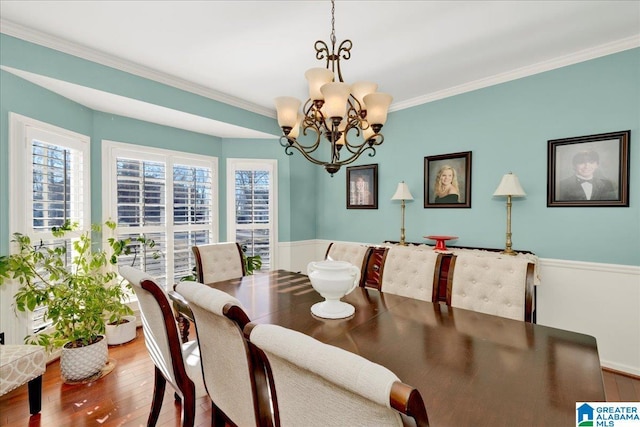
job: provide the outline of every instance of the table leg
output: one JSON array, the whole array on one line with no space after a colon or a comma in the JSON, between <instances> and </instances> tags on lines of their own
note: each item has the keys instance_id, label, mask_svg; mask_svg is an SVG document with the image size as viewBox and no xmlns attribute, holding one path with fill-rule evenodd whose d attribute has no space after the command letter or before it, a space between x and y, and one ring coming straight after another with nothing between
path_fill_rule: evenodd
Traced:
<instances>
[{"instance_id":1,"label":"table leg","mask_svg":"<svg viewBox=\"0 0 640 427\"><path fill-rule=\"evenodd\" d=\"M190 321L184 316L180 313L177 313L176 318L176 320L180 337L183 343L187 342L189 337L189 335Z\"/></svg>"}]
</instances>

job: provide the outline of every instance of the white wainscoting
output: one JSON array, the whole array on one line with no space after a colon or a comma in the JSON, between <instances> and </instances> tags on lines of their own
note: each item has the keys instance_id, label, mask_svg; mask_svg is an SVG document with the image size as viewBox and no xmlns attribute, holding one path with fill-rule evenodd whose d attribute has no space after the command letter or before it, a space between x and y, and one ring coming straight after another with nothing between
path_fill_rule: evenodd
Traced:
<instances>
[{"instance_id":1,"label":"white wainscoting","mask_svg":"<svg viewBox=\"0 0 640 427\"><path fill-rule=\"evenodd\" d=\"M537 288L537 324L588 334L596 337L602 366L640 376L640 267L632 266L570 261L540 258L539 272L541 283ZM280 242L279 247L278 268L305 273L308 262L323 259L330 241L318 239L294 242Z\"/></svg>"},{"instance_id":2,"label":"white wainscoting","mask_svg":"<svg viewBox=\"0 0 640 427\"><path fill-rule=\"evenodd\" d=\"M544 325L591 335L596 337L602 366L640 376L640 267L634 266L569 261L553 259L540 259L541 284L537 289L537 323Z\"/></svg>"}]
</instances>

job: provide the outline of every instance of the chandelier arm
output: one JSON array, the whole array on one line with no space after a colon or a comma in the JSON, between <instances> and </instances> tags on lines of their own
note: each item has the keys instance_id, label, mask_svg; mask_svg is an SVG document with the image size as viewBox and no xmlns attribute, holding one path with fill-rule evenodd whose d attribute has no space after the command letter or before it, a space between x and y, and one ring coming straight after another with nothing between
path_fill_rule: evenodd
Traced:
<instances>
[{"instance_id":1,"label":"chandelier arm","mask_svg":"<svg viewBox=\"0 0 640 427\"><path fill-rule=\"evenodd\" d=\"M358 159L362 154L368 151L372 152L367 154L371 157L375 156L376 152L375 148L372 146L366 145L365 147L364 143L359 150L357 155L353 155L346 159L335 162L334 163L339 166L347 165L352 163Z\"/></svg>"},{"instance_id":2,"label":"chandelier arm","mask_svg":"<svg viewBox=\"0 0 640 427\"><path fill-rule=\"evenodd\" d=\"M281 135L280 140L281 145L285 146L285 153L289 155L293 154L291 151L292 148L298 151L309 161L317 165L324 165L328 164L328 162L316 159L309 154L309 151L305 151L296 140L291 139ZM283 145L283 138L286 141Z\"/></svg>"},{"instance_id":3,"label":"chandelier arm","mask_svg":"<svg viewBox=\"0 0 640 427\"><path fill-rule=\"evenodd\" d=\"M350 52L353 45L350 39L345 39L339 45L337 53L332 55L333 61L331 61L335 63L335 68L337 72L338 78L340 82L345 82L342 75L340 62L341 58L347 60L350 58L351 54Z\"/></svg>"},{"instance_id":4,"label":"chandelier arm","mask_svg":"<svg viewBox=\"0 0 640 427\"><path fill-rule=\"evenodd\" d=\"M314 142L308 145L303 144L295 138L292 138L285 135L281 136L280 142L283 147L293 146L295 145L308 152L313 152L320 146L321 142L321 135L317 134ZM306 129L303 130L303 135L307 135ZM312 130L317 133L315 129ZM284 142L282 141L284 137Z\"/></svg>"},{"instance_id":5,"label":"chandelier arm","mask_svg":"<svg viewBox=\"0 0 640 427\"><path fill-rule=\"evenodd\" d=\"M325 68L329 69L331 59L332 55L329 51L327 44L321 40L317 40L314 45L316 52L316 59L321 60L326 59Z\"/></svg>"}]
</instances>

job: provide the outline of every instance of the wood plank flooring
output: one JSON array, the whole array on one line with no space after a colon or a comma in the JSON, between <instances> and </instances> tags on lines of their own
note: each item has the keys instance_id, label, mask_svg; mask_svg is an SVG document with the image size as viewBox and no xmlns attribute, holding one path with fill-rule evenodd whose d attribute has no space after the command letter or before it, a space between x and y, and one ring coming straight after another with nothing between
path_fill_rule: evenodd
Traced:
<instances>
[{"instance_id":1,"label":"wood plank flooring","mask_svg":"<svg viewBox=\"0 0 640 427\"><path fill-rule=\"evenodd\" d=\"M145 347L141 329L137 329L137 339L129 343L110 347L109 357L117 362L113 372L91 383L79 385L69 385L62 383L60 376L59 361L55 361L48 365L43 381L42 412L35 416L29 417L27 387L23 386L5 395L0 398L0 426L56 426L146 426L153 390L153 366ZM603 375L608 401L640 401L640 378L627 376L603 369ZM180 426L180 405L174 401L173 392L167 387L162 411L157 425L161 427ZM196 426L210 426L211 410L208 398L201 398L196 409Z\"/></svg>"}]
</instances>

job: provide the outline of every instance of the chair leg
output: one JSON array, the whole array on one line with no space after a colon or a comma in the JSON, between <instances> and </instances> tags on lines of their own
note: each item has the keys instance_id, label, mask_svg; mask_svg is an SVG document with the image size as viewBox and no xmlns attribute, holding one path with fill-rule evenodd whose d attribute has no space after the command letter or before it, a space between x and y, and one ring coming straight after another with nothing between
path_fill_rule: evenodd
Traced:
<instances>
[{"instance_id":1,"label":"chair leg","mask_svg":"<svg viewBox=\"0 0 640 427\"><path fill-rule=\"evenodd\" d=\"M28 386L29 406L31 415L35 415L41 411L42 391L42 375L41 375L33 379L28 382Z\"/></svg>"},{"instance_id":2,"label":"chair leg","mask_svg":"<svg viewBox=\"0 0 640 427\"><path fill-rule=\"evenodd\" d=\"M163 401L166 385L166 380L159 369L155 366L155 374L154 391L152 400L152 404L147 424L148 427L154 427L158 420Z\"/></svg>"},{"instance_id":3,"label":"chair leg","mask_svg":"<svg viewBox=\"0 0 640 427\"><path fill-rule=\"evenodd\" d=\"M195 422L196 399L195 392L195 386L192 381L188 381L188 384L185 384L183 392L182 409L182 427L193 427Z\"/></svg>"},{"instance_id":4,"label":"chair leg","mask_svg":"<svg viewBox=\"0 0 640 427\"><path fill-rule=\"evenodd\" d=\"M224 415L220 409L212 402L212 418L211 423L212 427L225 427L226 425L226 420Z\"/></svg>"}]
</instances>

